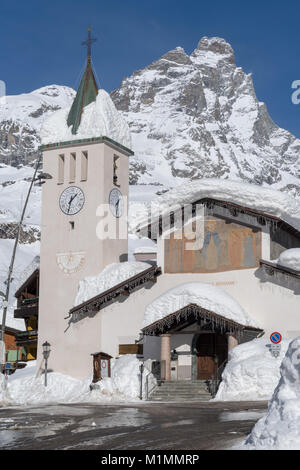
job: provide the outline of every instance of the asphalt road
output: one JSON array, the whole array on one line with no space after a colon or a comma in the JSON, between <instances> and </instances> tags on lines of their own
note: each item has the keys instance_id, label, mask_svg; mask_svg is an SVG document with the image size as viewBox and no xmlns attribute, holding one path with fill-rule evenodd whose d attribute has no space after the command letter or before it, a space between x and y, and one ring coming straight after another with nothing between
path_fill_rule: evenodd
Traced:
<instances>
[{"instance_id":1,"label":"asphalt road","mask_svg":"<svg viewBox=\"0 0 300 470\"><path fill-rule=\"evenodd\" d=\"M0 408L0 449L48 450L46 449L117 450L215 450L228 449L242 442L250 432L255 423L266 411L267 402L237 402L233 403L141 403L113 405L81 404Z\"/></svg>"}]
</instances>

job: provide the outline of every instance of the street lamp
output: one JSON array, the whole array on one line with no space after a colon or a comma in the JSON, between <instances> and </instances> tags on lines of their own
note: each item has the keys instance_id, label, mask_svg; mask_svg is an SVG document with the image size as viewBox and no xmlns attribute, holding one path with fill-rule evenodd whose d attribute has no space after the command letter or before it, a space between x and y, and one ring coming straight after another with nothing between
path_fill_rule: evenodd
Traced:
<instances>
[{"instance_id":1,"label":"street lamp","mask_svg":"<svg viewBox=\"0 0 300 470\"><path fill-rule=\"evenodd\" d=\"M47 341L42 345L43 349L43 355L45 362L45 387L47 387L47 378L48 360L51 351L50 349L50 345Z\"/></svg>"},{"instance_id":2,"label":"street lamp","mask_svg":"<svg viewBox=\"0 0 300 470\"><path fill-rule=\"evenodd\" d=\"M142 361L139 367L141 376L140 389L140 400L142 400L143 396L143 376L144 368L144 364Z\"/></svg>"}]
</instances>

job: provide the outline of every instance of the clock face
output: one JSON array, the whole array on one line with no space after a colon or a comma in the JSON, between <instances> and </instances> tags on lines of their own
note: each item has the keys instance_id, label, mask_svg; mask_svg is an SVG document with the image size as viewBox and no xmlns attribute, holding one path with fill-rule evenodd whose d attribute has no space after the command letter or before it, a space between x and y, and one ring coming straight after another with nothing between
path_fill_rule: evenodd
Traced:
<instances>
[{"instance_id":1,"label":"clock face","mask_svg":"<svg viewBox=\"0 0 300 470\"><path fill-rule=\"evenodd\" d=\"M116 189L111 190L109 197L109 203L110 209L113 215L118 218L122 216L123 210L123 197L121 193L118 189L114 188Z\"/></svg>"},{"instance_id":2,"label":"clock face","mask_svg":"<svg viewBox=\"0 0 300 470\"><path fill-rule=\"evenodd\" d=\"M82 190L75 186L70 186L63 191L60 197L59 201L59 205L62 212L68 215L74 215L78 213L82 208L84 204L85 200L84 194Z\"/></svg>"}]
</instances>

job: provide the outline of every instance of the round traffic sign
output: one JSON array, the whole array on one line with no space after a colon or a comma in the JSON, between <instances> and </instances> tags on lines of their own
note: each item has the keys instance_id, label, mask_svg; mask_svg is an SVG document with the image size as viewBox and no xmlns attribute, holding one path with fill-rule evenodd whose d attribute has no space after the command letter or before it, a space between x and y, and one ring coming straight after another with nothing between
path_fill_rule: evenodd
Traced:
<instances>
[{"instance_id":1,"label":"round traffic sign","mask_svg":"<svg viewBox=\"0 0 300 470\"><path fill-rule=\"evenodd\" d=\"M280 333L276 332L275 332L270 335L270 339L273 344L279 344L282 340L282 335Z\"/></svg>"}]
</instances>

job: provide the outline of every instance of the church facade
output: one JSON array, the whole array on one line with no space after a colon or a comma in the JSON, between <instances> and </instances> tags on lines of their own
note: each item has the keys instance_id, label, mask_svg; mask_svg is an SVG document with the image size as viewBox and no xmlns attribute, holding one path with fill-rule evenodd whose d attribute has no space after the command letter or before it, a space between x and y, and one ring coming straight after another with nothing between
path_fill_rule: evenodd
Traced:
<instances>
[{"instance_id":1,"label":"church facade","mask_svg":"<svg viewBox=\"0 0 300 470\"><path fill-rule=\"evenodd\" d=\"M124 144L107 135L93 135L93 106L100 99L89 57L87 67L72 107L65 119L67 128L72 130L72 136L67 140L49 142L42 145L44 172L52 176L43 187L42 202L42 223L38 329L38 365L43 368L42 345L47 340L51 346L49 369L79 378L91 376L93 369L92 355L100 351L115 358L124 353L136 354L144 360L151 361L163 380L210 380L226 363L229 351L239 343L277 331L287 338L299 335L299 314L300 272L278 265L277 259L284 250L300 247L300 233L297 227L281 218L238 200L225 200L211 194L191 201L191 216L189 220L181 218L175 223L173 212L168 214L169 226L165 231L163 217L149 221L140 228L140 235L152 238L157 244L157 260L145 264L144 268L126 278L119 279L109 288L74 306L80 280L93 283L93 278L114 262L116 272L120 264L127 263L128 246L127 225L129 174L129 158L134 152ZM108 214L115 236L100 237L99 224ZM192 239L186 235L191 230L197 241L193 249L187 248ZM201 208L201 225L197 226L196 207ZM178 197L179 213L185 207ZM90 131L83 136L82 126Z\"/></svg>"}]
</instances>

